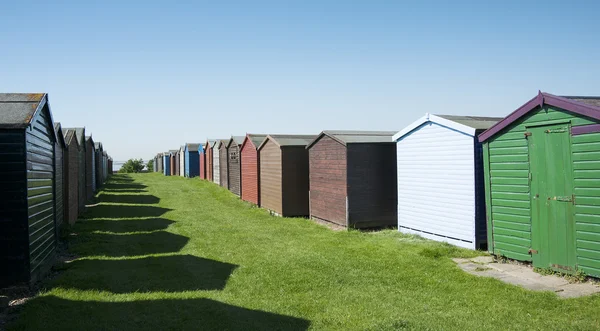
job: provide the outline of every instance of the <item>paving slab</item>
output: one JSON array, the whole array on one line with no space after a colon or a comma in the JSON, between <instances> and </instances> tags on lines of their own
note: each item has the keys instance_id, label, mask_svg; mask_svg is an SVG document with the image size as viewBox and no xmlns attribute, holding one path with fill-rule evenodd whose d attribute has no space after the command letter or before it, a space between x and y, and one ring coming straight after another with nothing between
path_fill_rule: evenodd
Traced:
<instances>
[{"instance_id":1,"label":"paving slab","mask_svg":"<svg viewBox=\"0 0 600 331\"><path fill-rule=\"evenodd\" d=\"M452 260L464 271L477 276L490 277L498 279L506 283L516 285L534 291L550 291L555 293L562 298L573 298L600 293L600 287L590 282L576 283L571 283L563 277L552 275L542 275L533 271L531 267L526 265L507 263L495 263L493 257L487 256L468 259L462 258L457 258Z\"/></svg>"}]
</instances>

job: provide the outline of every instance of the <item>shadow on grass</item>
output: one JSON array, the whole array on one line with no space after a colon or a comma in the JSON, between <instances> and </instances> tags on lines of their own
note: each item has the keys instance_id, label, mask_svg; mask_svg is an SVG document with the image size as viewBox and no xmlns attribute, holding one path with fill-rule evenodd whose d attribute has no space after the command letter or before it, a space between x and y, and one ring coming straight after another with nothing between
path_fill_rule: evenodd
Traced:
<instances>
[{"instance_id":1,"label":"shadow on grass","mask_svg":"<svg viewBox=\"0 0 600 331\"><path fill-rule=\"evenodd\" d=\"M120 194L102 194L97 197L97 202L111 203L134 204L156 204L161 200L157 197L152 195L142 195Z\"/></svg>"},{"instance_id":2,"label":"shadow on grass","mask_svg":"<svg viewBox=\"0 0 600 331\"><path fill-rule=\"evenodd\" d=\"M165 231L158 231L150 233L139 233L122 235L98 233L83 233L74 235L70 243L73 252L80 256L101 256L120 257L172 253L179 252L189 241L188 237L170 233ZM146 276L151 277L151 275Z\"/></svg>"},{"instance_id":3,"label":"shadow on grass","mask_svg":"<svg viewBox=\"0 0 600 331\"><path fill-rule=\"evenodd\" d=\"M130 219L110 220L84 220L77 224L77 230L81 232L87 232L100 231L116 233L141 232L148 232L167 229L167 227L176 222L163 218L152 218L148 219Z\"/></svg>"},{"instance_id":4,"label":"shadow on grass","mask_svg":"<svg viewBox=\"0 0 600 331\"><path fill-rule=\"evenodd\" d=\"M108 193L143 193L148 192L147 190L143 189L103 189L103 192Z\"/></svg>"},{"instance_id":5,"label":"shadow on grass","mask_svg":"<svg viewBox=\"0 0 600 331\"><path fill-rule=\"evenodd\" d=\"M237 266L235 265L189 255L174 255L120 260L77 260L68 264L68 271L53 282L53 286L83 290L109 291L115 293L151 292L155 291L174 292L205 290L223 290L231 274Z\"/></svg>"},{"instance_id":6,"label":"shadow on grass","mask_svg":"<svg viewBox=\"0 0 600 331\"><path fill-rule=\"evenodd\" d=\"M172 209L170 209L154 206L145 206L115 205L96 205L94 206L90 206L86 209L85 218L92 219L100 218L115 219L135 218L152 217L159 217Z\"/></svg>"},{"instance_id":7,"label":"shadow on grass","mask_svg":"<svg viewBox=\"0 0 600 331\"><path fill-rule=\"evenodd\" d=\"M106 190L114 190L133 189L143 189L147 188L147 185L142 184L128 183L108 183L110 184L105 184L103 188Z\"/></svg>"},{"instance_id":8,"label":"shadow on grass","mask_svg":"<svg viewBox=\"0 0 600 331\"><path fill-rule=\"evenodd\" d=\"M267 312L239 307L204 298L194 299L176 299L142 300L123 302L76 301L64 299L54 296L41 296L27 302L24 312L17 323L8 327L18 330L46 330L50 329L63 330L69 329L78 330L184 330L305 330L309 328L311 322L304 319Z\"/></svg>"}]
</instances>

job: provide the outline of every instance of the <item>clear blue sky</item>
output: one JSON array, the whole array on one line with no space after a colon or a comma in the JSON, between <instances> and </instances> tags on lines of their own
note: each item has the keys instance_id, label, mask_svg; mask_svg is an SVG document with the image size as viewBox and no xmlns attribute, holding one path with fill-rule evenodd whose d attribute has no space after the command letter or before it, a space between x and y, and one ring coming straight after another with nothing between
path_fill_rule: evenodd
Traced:
<instances>
[{"instance_id":1,"label":"clear blue sky","mask_svg":"<svg viewBox=\"0 0 600 331\"><path fill-rule=\"evenodd\" d=\"M116 161L133 157L149 159L159 152L177 148L184 143L251 133L317 133L325 129L399 130L425 113L504 116L535 95L539 89L561 95L600 95L600 26L598 2L547 2L477 1L454 4L419 1L240 1L138 2L104 1L89 5L88 1L54 4L49 2L7 1L0 3L0 92L48 92L55 120L66 126L85 126L97 141L102 141Z\"/></svg>"}]
</instances>

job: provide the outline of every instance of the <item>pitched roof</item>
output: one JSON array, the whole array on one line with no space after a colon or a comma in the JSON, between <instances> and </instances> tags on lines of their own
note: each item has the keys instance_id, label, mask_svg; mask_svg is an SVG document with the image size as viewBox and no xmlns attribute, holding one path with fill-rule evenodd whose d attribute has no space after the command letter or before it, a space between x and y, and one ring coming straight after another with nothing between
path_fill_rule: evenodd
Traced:
<instances>
[{"instance_id":1,"label":"pitched roof","mask_svg":"<svg viewBox=\"0 0 600 331\"><path fill-rule=\"evenodd\" d=\"M478 140L482 143L495 135L511 124L535 109L541 107L545 104L563 109L567 111L598 120L600 120L600 107L595 105L600 99L600 97L562 97L539 91L537 96L533 98L493 126L479 135Z\"/></svg>"},{"instance_id":2,"label":"pitched roof","mask_svg":"<svg viewBox=\"0 0 600 331\"><path fill-rule=\"evenodd\" d=\"M62 130L60 122L55 122L54 125L54 129L56 136L56 138L62 146L64 149L66 146L66 144L64 136Z\"/></svg>"},{"instance_id":3,"label":"pitched roof","mask_svg":"<svg viewBox=\"0 0 600 331\"><path fill-rule=\"evenodd\" d=\"M245 137L246 136L233 136L228 140L227 145L228 149L230 145L234 142L239 146L240 146L243 144Z\"/></svg>"},{"instance_id":4,"label":"pitched roof","mask_svg":"<svg viewBox=\"0 0 600 331\"><path fill-rule=\"evenodd\" d=\"M318 136L316 135L293 135L277 134L272 135L268 135L261 144L258 148L260 150L265 144L269 140L273 141L277 145L280 147L293 146L306 146Z\"/></svg>"},{"instance_id":5,"label":"pitched roof","mask_svg":"<svg viewBox=\"0 0 600 331\"><path fill-rule=\"evenodd\" d=\"M198 152L199 148L201 144L197 143L186 143L185 148L190 151Z\"/></svg>"},{"instance_id":6,"label":"pitched roof","mask_svg":"<svg viewBox=\"0 0 600 331\"><path fill-rule=\"evenodd\" d=\"M249 140L253 145L256 150L266 138L268 136L265 134L247 134L242 144L241 149Z\"/></svg>"},{"instance_id":7,"label":"pitched roof","mask_svg":"<svg viewBox=\"0 0 600 331\"><path fill-rule=\"evenodd\" d=\"M361 131L325 130L314 139L311 143L306 146L307 149L311 147L322 137L327 136L344 145L355 143L392 143L392 136L396 133L393 131Z\"/></svg>"},{"instance_id":8,"label":"pitched roof","mask_svg":"<svg viewBox=\"0 0 600 331\"><path fill-rule=\"evenodd\" d=\"M485 130L489 128L495 124L503 118L499 117L491 117L469 116L442 115L435 115L437 116L469 127L473 128L477 130Z\"/></svg>"},{"instance_id":9,"label":"pitched roof","mask_svg":"<svg viewBox=\"0 0 600 331\"><path fill-rule=\"evenodd\" d=\"M394 135L392 139L395 141L410 133L424 124L432 122L442 126L474 137L479 130L487 129L488 128L501 119L502 118L488 117L465 116L443 115L435 115L427 113L425 115L407 126Z\"/></svg>"},{"instance_id":10,"label":"pitched roof","mask_svg":"<svg viewBox=\"0 0 600 331\"><path fill-rule=\"evenodd\" d=\"M79 146L79 144L75 136L75 130L71 129L63 129L63 134L67 145L70 144L73 139L76 145Z\"/></svg>"},{"instance_id":11,"label":"pitched roof","mask_svg":"<svg viewBox=\"0 0 600 331\"><path fill-rule=\"evenodd\" d=\"M36 113L47 103L47 98L45 93L0 93L0 128L13 129L24 128L28 126Z\"/></svg>"},{"instance_id":12,"label":"pitched roof","mask_svg":"<svg viewBox=\"0 0 600 331\"><path fill-rule=\"evenodd\" d=\"M73 130L75 131L75 135L77 138L79 145L83 145L85 141L85 127L81 128L63 128L63 130Z\"/></svg>"}]
</instances>

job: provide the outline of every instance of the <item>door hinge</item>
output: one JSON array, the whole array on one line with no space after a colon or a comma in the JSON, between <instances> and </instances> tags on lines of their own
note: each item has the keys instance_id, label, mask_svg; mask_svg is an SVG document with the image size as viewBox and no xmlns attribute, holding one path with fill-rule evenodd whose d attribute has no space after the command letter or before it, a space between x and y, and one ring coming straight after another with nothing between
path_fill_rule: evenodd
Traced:
<instances>
[{"instance_id":1,"label":"door hinge","mask_svg":"<svg viewBox=\"0 0 600 331\"><path fill-rule=\"evenodd\" d=\"M525 132L524 135L526 138L532 135L532 132Z\"/></svg>"},{"instance_id":2,"label":"door hinge","mask_svg":"<svg viewBox=\"0 0 600 331\"><path fill-rule=\"evenodd\" d=\"M573 202L573 196L556 196L551 198L549 196L548 200L553 200L563 202Z\"/></svg>"},{"instance_id":3,"label":"door hinge","mask_svg":"<svg viewBox=\"0 0 600 331\"><path fill-rule=\"evenodd\" d=\"M532 174L530 171L528 175L529 181L533 180L532 179Z\"/></svg>"},{"instance_id":4,"label":"door hinge","mask_svg":"<svg viewBox=\"0 0 600 331\"><path fill-rule=\"evenodd\" d=\"M537 250L529 249L529 254L538 254L538 251Z\"/></svg>"}]
</instances>

